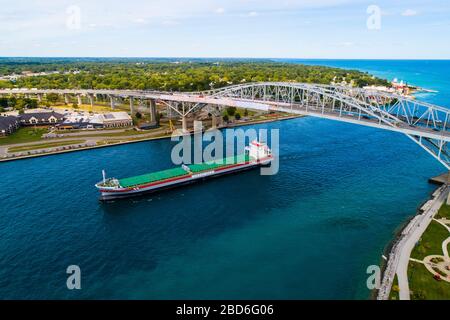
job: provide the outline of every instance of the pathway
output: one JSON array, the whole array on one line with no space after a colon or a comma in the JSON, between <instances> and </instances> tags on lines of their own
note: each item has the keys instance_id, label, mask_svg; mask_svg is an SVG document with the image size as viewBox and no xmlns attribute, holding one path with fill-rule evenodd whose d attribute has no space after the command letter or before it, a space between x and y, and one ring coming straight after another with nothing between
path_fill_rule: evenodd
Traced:
<instances>
[{"instance_id":1,"label":"pathway","mask_svg":"<svg viewBox=\"0 0 450 320\"><path fill-rule=\"evenodd\" d=\"M398 264L396 270L396 271L400 293L399 291L400 300L410 300L410 293L407 272L411 253L415 246L422 236L422 235L428 227L436 213L438 212L447 197L448 191L446 188L442 188L442 190L425 212L420 215L415 217L411 223L407 228L402 243L398 248L398 252L395 254L399 254Z\"/></svg>"}]
</instances>

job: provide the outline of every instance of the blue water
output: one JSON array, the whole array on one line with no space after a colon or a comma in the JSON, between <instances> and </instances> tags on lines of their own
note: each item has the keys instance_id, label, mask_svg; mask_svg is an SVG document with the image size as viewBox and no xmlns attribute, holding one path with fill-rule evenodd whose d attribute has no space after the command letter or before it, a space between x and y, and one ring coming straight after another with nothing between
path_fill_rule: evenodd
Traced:
<instances>
[{"instance_id":1,"label":"blue water","mask_svg":"<svg viewBox=\"0 0 450 320\"><path fill-rule=\"evenodd\" d=\"M161 140L0 164L0 298L32 299L100 298L107 299L229 298L308 299L367 299L370 293L366 286L366 267L380 262L380 256L398 228L434 190L427 180L445 169L422 149L400 134L347 124L311 118L303 118L283 122L258 125L253 128L280 128L280 173L274 176L260 176L258 171L247 172L142 198L103 204L98 202L98 195L92 184L101 179L101 170L106 169L111 176L127 176L170 167L171 141ZM80 266L82 273L82 290L70 292L66 287L66 267L74 264ZM350 62L354 68L389 70L398 77L408 74L403 68L396 69L389 61L384 69L382 62L356 62ZM417 62L415 69L424 76L437 70L426 62ZM414 81L426 87L439 88L439 78L432 83L417 76ZM450 93L443 86L438 94L427 97L434 103ZM448 81L449 61L442 68L442 82Z\"/></svg>"},{"instance_id":2,"label":"blue water","mask_svg":"<svg viewBox=\"0 0 450 320\"><path fill-rule=\"evenodd\" d=\"M318 65L359 70L379 77L391 81L395 79L402 80L410 84L434 91L438 91L438 94L432 93L420 93L416 95L419 99L442 106L450 107L450 60L355 60L312 60L290 59L275 59L279 61L299 64Z\"/></svg>"}]
</instances>

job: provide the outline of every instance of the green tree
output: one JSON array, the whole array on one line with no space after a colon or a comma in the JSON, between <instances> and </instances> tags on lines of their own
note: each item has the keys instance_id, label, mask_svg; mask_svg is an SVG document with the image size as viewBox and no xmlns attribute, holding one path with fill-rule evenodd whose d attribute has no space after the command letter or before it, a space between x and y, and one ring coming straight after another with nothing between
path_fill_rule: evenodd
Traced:
<instances>
[{"instance_id":1,"label":"green tree","mask_svg":"<svg viewBox=\"0 0 450 320\"><path fill-rule=\"evenodd\" d=\"M235 118L236 120L240 120L241 118L241 117L240 113L236 112L235 114Z\"/></svg>"},{"instance_id":2,"label":"green tree","mask_svg":"<svg viewBox=\"0 0 450 320\"><path fill-rule=\"evenodd\" d=\"M236 112L236 107L227 107L226 111L229 116L234 116Z\"/></svg>"},{"instance_id":3,"label":"green tree","mask_svg":"<svg viewBox=\"0 0 450 320\"><path fill-rule=\"evenodd\" d=\"M51 103L52 104L56 104L54 103L58 102L59 98L58 94L52 93L48 93L46 97L47 101Z\"/></svg>"},{"instance_id":4,"label":"green tree","mask_svg":"<svg viewBox=\"0 0 450 320\"><path fill-rule=\"evenodd\" d=\"M224 115L223 117L223 121L225 122L229 122L229 116L228 115Z\"/></svg>"},{"instance_id":5,"label":"green tree","mask_svg":"<svg viewBox=\"0 0 450 320\"><path fill-rule=\"evenodd\" d=\"M22 99L18 99L15 104L15 109L20 111L21 110L25 109L26 105L26 102Z\"/></svg>"}]
</instances>

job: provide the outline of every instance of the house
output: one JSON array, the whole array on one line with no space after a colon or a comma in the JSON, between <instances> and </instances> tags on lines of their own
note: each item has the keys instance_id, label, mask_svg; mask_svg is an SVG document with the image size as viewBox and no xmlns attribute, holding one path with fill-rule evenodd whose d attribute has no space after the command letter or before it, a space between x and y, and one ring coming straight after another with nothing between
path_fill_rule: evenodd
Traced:
<instances>
[{"instance_id":1,"label":"house","mask_svg":"<svg viewBox=\"0 0 450 320\"><path fill-rule=\"evenodd\" d=\"M23 126L36 125L50 125L55 124L62 123L64 119L64 115L51 111L53 112L43 112L31 113L27 113L20 115L20 122Z\"/></svg>"},{"instance_id":2,"label":"house","mask_svg":"<svg viewBox=\"0 0 450 320\"><path fill-rule=\"evenodd\" d=\"M10 116L6 116L4 117L0 117L0 136L5 136L10 134L16 131L20 126L20 121L18 117Z\"/></svg>"}]
</instances>

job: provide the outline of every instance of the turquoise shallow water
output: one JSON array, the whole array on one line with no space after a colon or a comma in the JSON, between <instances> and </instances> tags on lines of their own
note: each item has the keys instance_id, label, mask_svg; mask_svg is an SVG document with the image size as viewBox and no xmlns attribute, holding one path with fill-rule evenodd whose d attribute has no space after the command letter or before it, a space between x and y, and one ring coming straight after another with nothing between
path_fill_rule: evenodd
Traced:
<instances>
[{"instance_id":1,"label":"turquoise shallow water","mask_svg":"<svg viewBox=\"0 0 450 320\"><path fill-rule=\"evenodd\" d=\"M255 126L257 128L280 128L280 174L273 176L260 176L256 170L137 199L101 204L93 184L101 179L101 170L106 169L109 175L123 177L171 167L171 141L161 140L0 164L0 298L136 298L153 299L186 298L355 299L366 299L370 293L365 287L367 266L379 263L383 249L392 238L395 231L434 190L427 182L428 178L443 171L441 165L408 139L399 134L347 124L311 118L304 118ZM66 267L72 264L80 265L82 272L82 291L66 290Z\"/></svg>"}]
</instances>

